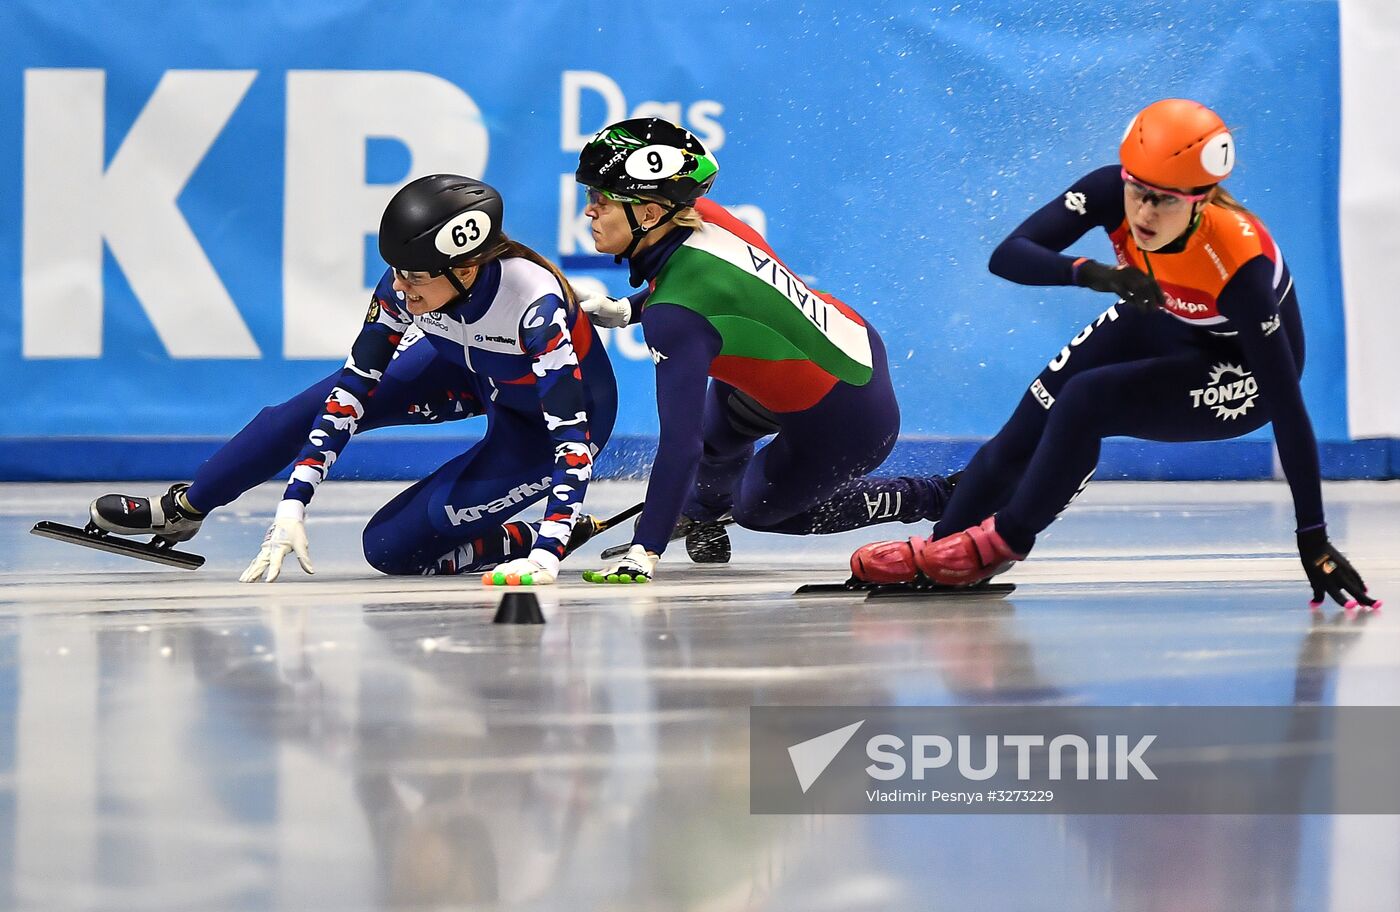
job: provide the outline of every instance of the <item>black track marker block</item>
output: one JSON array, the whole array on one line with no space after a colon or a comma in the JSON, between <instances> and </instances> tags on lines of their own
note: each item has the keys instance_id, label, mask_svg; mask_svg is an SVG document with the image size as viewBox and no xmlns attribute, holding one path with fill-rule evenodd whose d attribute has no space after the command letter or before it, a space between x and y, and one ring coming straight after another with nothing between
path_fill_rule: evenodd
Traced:
<instances>
[{"instance_id":1,"label":"black track marker block","mask_svg":"<svg viewBox=\"0 0 1400 912\"><path fill-rule=\"evenodd\" d=\"M538 598L534 593L523 591L513 591L504 593L492 623L501 624L542 624L546 623Z\"/></svg>"}]
</instances>

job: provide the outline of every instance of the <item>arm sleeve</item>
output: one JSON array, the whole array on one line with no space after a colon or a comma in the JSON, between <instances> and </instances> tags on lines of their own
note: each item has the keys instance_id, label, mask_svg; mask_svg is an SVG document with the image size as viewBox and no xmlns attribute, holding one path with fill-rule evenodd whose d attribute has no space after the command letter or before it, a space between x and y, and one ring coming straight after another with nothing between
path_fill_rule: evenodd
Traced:
<instances>
[{"instance_id":1,"label":"arm sleeve","mask_svg":"<svg viewBox=\"0 0 1400 912\"><path fill-rule=\"evenodd\" d=\"M1277 294L1273 286L1274 264L1263 255L1247 262L1230 280L1218 298L1219 309L1238 330L1238 337L1271 419L1280 462L1293 496L1298 530L1324 524L1317 443L1299 383L1299 375L1285 321L1280 320Z\"/></svg>"},{"instance_id":2,"label":"arm sleeve","mask_svg":"<svg viewBox=\"0 0 1400 912\"><path fill-rule=\"evenodd\" d=\"M657 554L663 554L693 483L702 453L702 420L711 363L721 350L720 334L701 316L677 305L659 304L645 308L642 323L646 339L656 364L657 409L660 427L660 437L634 542Z\"/></svg>"},{"instance_id":3,"label":"arm sleeve","mask_svg":"<svg viewBox=\"0 0 1400 912\"><path fill-rule=\"evenodd\" d=\"M1122 181L1118 166L1109 166L1090 172L1066 190L1064 194L1040 208L1019 225L994 251L989 262L989 270L997 276L1024 285L1076 285L1076 265L1084 259L1065 255L1061 252L1093 228L1099 227L1111 231L1124 220Z\"/></svg>"},{"instance_id":4,"label":"arm sleeve","mask_svg":"<svg viewBox=\"0 0 1400 912\"><path fill-rule=\"evenodd\" d=\"M630 303L632 308L631 315L628 321L629 325L634 324L640 321L642 312L646 301L650 294L650 288L646 288L626 297Z\"/></svg>"},{"instance_id":5,"label":"arm sleeve","mask_svg":"<svg viewBox=\"0 0 1400 912\"><path fill-rule=\"evenodd\" d=\"M412 319L405 309L392 286L392 272L386 270L374 292L365 321L337 381L296 460L282 499L309 504L317 488L355 432L365 412L365 403L379 383Z\"/></svg>"},{"instance_id":6,"label":"arm sleeve","mask_svg":"<svg viewBox=\"0 0 1400 912\"><path fill-rule=\"evenodd\" d=\"M582 377L573 343L566 305L557 295L547 295L529 306L523 315L520 331L521 347L530 356L540 408L553 443L554 463L551 488L535 548L562 559L573 527L579 516L592 472L594 455Z\"/></svg>"}]
</instances>

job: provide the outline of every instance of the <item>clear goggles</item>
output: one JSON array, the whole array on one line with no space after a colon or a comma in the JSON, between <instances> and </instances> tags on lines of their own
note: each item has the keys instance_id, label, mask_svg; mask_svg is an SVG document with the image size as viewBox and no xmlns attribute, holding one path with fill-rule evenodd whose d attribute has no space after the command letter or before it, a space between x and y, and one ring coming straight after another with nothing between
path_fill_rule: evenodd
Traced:
<instances>
[{"instance_id":1,"label":"clear goggles","mask_svg":"<svg viewBox=\"0 0 1400 912\"><path fill-rule=\"evenodd\" d=\"M1143 182L1132 176L1126 169L1122 167L1121 176L1130 198L1136 203L1152 205L1156 208L1170 210L1182 205L1199 202L1206 199L1209 193L1189 193L1157 187Z\"/></svg>"},{"instance_id":2,"label":"clear goggles","mask_svg":"<svg viewBox=\"0 0 1400 912\"><path fill-rule=\"evenodd\" d=\"M585 190L586 204L595 206L605 199L613 202L627 204L638 204L645 201L641 199L586 185Z\"/></svg>"},{"instance_id":3,"label":"clear goggles","mask_svg":"<svg viewBox=\"0 0 1400 912\"><path fill-rule=\"evenodd\" d=\"M404 270L394 267L392 271L396 277L408 285L416 287L426 285L445 273L438 271L412 271Z\"/></svg>"}]
</instances>

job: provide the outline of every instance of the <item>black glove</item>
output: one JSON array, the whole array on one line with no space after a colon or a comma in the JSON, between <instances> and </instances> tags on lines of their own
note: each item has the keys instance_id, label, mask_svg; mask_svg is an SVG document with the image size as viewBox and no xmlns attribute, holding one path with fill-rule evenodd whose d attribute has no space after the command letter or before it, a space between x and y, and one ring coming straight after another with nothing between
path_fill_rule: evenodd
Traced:
<instances>
[{"instance_id":1,"label":"black glove","mask_svg":"<svg viewBox=\"0 0 1400 912\"><path fill-rule=\"evenodd\" d=\"M1079 284L1097 291L1116 294L1132 309L1144 313L1162 308L1165 302L1162 292L1155 279L1134 267L1128 266L1111 267L1093 260L1086 260L1077 268L1076 277Z\"/></svg>"},{"instance_id":2,"label":"black glove","mask_svg":"<svg viewBox=\"0 0 1400 912\"><path fill-rule=\"evenodd\" d=\"M1366 587L1359 575L1344 556L1327 538L1325 526L1297 533L1298 548L1303 566L1312 588L1312 603L1315 608L1323 602L1325 593L1345 607L1355 607L1356 603L1368 607L1377 604L1376 600L1368 596Z\"/></svg>"}]
</instances>

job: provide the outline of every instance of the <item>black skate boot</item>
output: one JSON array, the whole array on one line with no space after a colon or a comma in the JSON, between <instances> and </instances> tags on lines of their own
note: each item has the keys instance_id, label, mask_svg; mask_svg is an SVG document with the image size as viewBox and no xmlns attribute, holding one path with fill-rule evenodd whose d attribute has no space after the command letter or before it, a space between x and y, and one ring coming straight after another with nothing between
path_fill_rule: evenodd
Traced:
<instances>
[{"instance_id":1,"label":"black skate boot","mask_svg":"<svg viewBox=\"0 0 1400 912\"><path fill-rule=\"evenodd\" d=\"M668 541L685 540L687 553L694 563L728 563L731 557L731 545L726 527L734 522L732 515L727 513L714 521L697 521L683 515L679 518ZM612 546L602 551L600 557L606 561L623 556L631 547L630 543ZM636 527L634 523L634 536Z\"/></svg>"},{"instance_id":2,"label":"black skate boot","mask_svg":"<svg viewBox=\"0 0 1400 912\"><path fill-rule=\"evenodd\" d=\"M189 485L185 483L176 483L165 494L155 499L118 494L103 495L90 504L90 522L99 529L114 534L135 536L150 535L169 543L189 541L197 534L205 515L195 512L182 495Z\"/></svg>"},{"instance_id":3,"label":"black skate boot","mask_svg":"<svg viewBox=\"0 0 1400 912\"><path fill-rule=\"evenodd\" d=\"M728 563L732 553L730 540L726 526L733 522L732 516L727 514L716 521L696 521L682 515L672 536L672 541L684 536L686 552L694 563Z\"/></svg>"}]
</instances>

